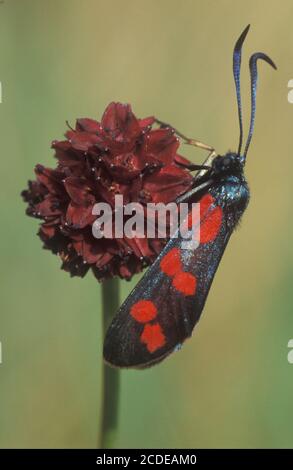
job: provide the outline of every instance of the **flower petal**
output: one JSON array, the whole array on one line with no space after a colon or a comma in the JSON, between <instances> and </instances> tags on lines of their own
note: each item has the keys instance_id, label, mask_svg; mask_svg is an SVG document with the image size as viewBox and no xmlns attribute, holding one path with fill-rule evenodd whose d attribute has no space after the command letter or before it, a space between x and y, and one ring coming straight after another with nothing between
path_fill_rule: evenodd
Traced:
<instances>
[{"instance_id":1,"label":"flower petal","mask_svg":"<svg viewBox=\"0 0 293 470\"><path fill-rule=\"evenodd\" d=\"M98 121L88 118L78 118L76 122L76 130L79 131L85 131L89 133L98 133L102 131L102 129L101 125Z\"/></svg>"},{"instance_id":2,"label":"flower petal","mask_svg":"<svg viewBox=\"0 0 293 470\"><path fill-rule=\"evenodd\" d=\"M82 205L78 205L72 202L71 202L68 207L66 214L66 223L71 227L75 229L80 229L92 224L96 218L92 213L93 205L86 207Z\"/></svg>"},{"instance_id":3,"label":"flower petal","mask_svg":"<svg viewBox=\"0 0 293 470\"><path fill-rule=\"evenodd\" d=\"M87 152L89 148L100 143L101 143L101 137L100 137L95 134L87 132L83 132L71 131L71 130L66 132L66 134L65 134L73 148L80 151Z\"/></svg>"},{"instance_id":4,"label":"flower petal","mask_svg":"<svg viewBox=\"0 0 293 470\"><path fill-rule=\"evenodd\" d=\"M105 131L111 131L113 135L116 139L121 141L126 140L132 140L136 138L140 135L141 131L139 123L137 119L132 112L130 104L125 104L112 102L108 106L105 111L102 118L101 123Z\"/></svg>"},{"instance_id":5,"label":"flower petal","mask_svg":"<svg viewBox=\"0 0 293 470\"><path fill-rule=\"evenodd\" d=\"M91 193L91 189L88 184L88 181L84 178L75 177L71 176L72 177L67 177L64 181L64 185L67 192L73 202L78 205L88 205L94 202L95 198Z\"/></svg>"},{"instance_id":6,"label":"flower petal","mask_svg":"<svg viewBox=\"0 0 293 470\"><path fill-rule=\"evenodd\" d=\"M152 126L154 124L155 120L154 116L151 116L143 119L139 119L139 125L141 129Z\"/></svg>"},{"instance_id":7,"label":"flower petal","mask_svg":"<svg viewBox=\"0 0 293 470\"><path fill-rule=\"evenodd\" d=\"M142 150L144 154L153 156L165 164L171 164L173 161L177 150L180 144L179 141L174 134L174 131L168 128L159 128L151 131L145 135Z\"/></svg>"},{"instance_id":8,"label":"flower petal","mask_svg":"<svg viewBox=\"0 0 293 470\"><path fill-rule=\"evenodd\" d=\"M184 169L179 168L174 165L169 165L162 168L158 171L146 177L144 181L144 190L151 194L153 202L162 202L166 203L171 201L175 201L177 197L181 194L185 192L191 187L192 183L192 177L188 171Z\"/></svg>"}]
</instances>

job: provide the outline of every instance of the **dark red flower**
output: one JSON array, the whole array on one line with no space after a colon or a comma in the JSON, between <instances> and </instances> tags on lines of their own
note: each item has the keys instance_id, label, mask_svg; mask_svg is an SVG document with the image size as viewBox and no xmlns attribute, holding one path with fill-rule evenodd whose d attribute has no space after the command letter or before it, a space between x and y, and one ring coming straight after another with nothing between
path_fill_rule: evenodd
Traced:
<instances>
[{"instance_id":1,"label":"dark red flower","mask_svg":"<svg viewBox=\"0 0 293 470\"><path fill-rule=\"evenodd\" d=\"M98 202L106 202L113 206L115 195L123 195L124 203L139 202L144 205L148 202L171 202L191 187L192 178L189 172L177 164L185 160L177 154L179 142L171 128L153 128L156 120L152 117L137 119L133 113L130 106L119 103L111 103L105 111L100 123L91 119L77 119L76 128L66 131L66 140L52 142L58 164L55 170L38 164L35 169L36 181L29 181L28 189L22 192L24 200L28 203L27 214L42 220L38 234L43 242L44 247L59 255L63 262L62 267L72 275L84 276L90 267L99 281L115 275L128 279L154 260L163 247L164 240L160 239L135 238L97 239L92 235L92 225L96 217L92 213L93 205Z\"/></svg>"}]
</instances>

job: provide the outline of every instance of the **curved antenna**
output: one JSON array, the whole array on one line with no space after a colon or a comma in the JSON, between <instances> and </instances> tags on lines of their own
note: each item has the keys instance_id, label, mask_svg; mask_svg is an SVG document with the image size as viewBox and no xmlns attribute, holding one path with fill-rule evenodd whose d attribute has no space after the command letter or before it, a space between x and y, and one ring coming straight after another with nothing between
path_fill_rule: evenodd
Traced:
<instances>
[{"instance_id":1,"label":"curved antenna","mask_svg":"<svg viewBox=\"0 0 293 470\"><path fill-rule=\"evenodd\" d=\"M257 83L258 77L257 62L259 59L263 60L273 67L276 71L277 68L273 61L264 53L259 52L254 54L250 57L249 63L251 82L251 109L250 126L248 135L245 147L244 156L246 158L247 153L252 137L254 129L255 120L256 104L256 99Z\"/></svg>"},{"instance_id":2,"label":"curved antenna","mask_svg":"<svg viewBox=\"0 0 293 470\"><path fill-rule=\"evenodd\" d=\"M241 57L242 50L242 46L251 25L248 25L244 30L236 42L233 53L233 72L236 90L237 105L238 109L239 127L240 132L238 150L238 154L240 155L242 145L243 137L243 128L242 107L241 102L240 79Z\"/></svg>"}]
</instances>

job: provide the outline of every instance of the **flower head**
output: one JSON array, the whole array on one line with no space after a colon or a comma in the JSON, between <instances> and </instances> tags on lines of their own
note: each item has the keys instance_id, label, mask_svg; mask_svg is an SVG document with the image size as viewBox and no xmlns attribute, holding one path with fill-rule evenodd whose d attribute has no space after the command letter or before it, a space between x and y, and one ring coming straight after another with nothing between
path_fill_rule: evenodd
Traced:
<instances>
[{"instance_id":1,"label":"flower head","mask_svg":"<svg viewBox=\"0 0 293 470\"><path fill-rule=\"evenodd\" d=\"M58 255L62 261L62 268L72 275L84 276L91 267L97 279L101 280L116 275L128 279L154 261L164 244L163 239L131 238L96 239L92 233L92 225L97 217L91 213L96 202L105 202L113 206L115 195L122 195L124 203L139 202L143 205L148 202L159 203L169 203L188 190L192 182L192 178L189 172L180 165L187 161L176 153L180 143L171 128L154 128L155 120L152 116L141 120L136 118L128 104L112 103L106 109L100 122L88 118L77 120L75 129L70 128L65 135L67 140L53 141L52 145L57 161L57 166L53 169L39 165L35 167L36 180L29 181L27 190L22 192L23 199L28 203L27 214L42 220L38 234L47 249Z\"/></svg>"}]
</instances>

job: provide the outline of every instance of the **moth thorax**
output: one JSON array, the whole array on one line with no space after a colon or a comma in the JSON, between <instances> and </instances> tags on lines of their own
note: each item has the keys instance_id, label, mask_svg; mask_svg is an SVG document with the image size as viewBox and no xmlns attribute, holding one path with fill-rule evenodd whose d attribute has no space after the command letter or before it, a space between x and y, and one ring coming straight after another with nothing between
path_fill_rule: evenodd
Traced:
<instances>
[{"instance_id":1,"label":"moth thorax","mask_svg":"<svg viewBox=\"0 0 293 470\"><path fill-rule=\"evenodd\" d=\"M249 200L249 189L246 181L242 173L241 176L229 175L223 177L219 182L211 191L212 196L214 197L217 202L224 210L232 212L236 217L240 217L246 208L248 204Z\"/></svg>"}]
</instances>

